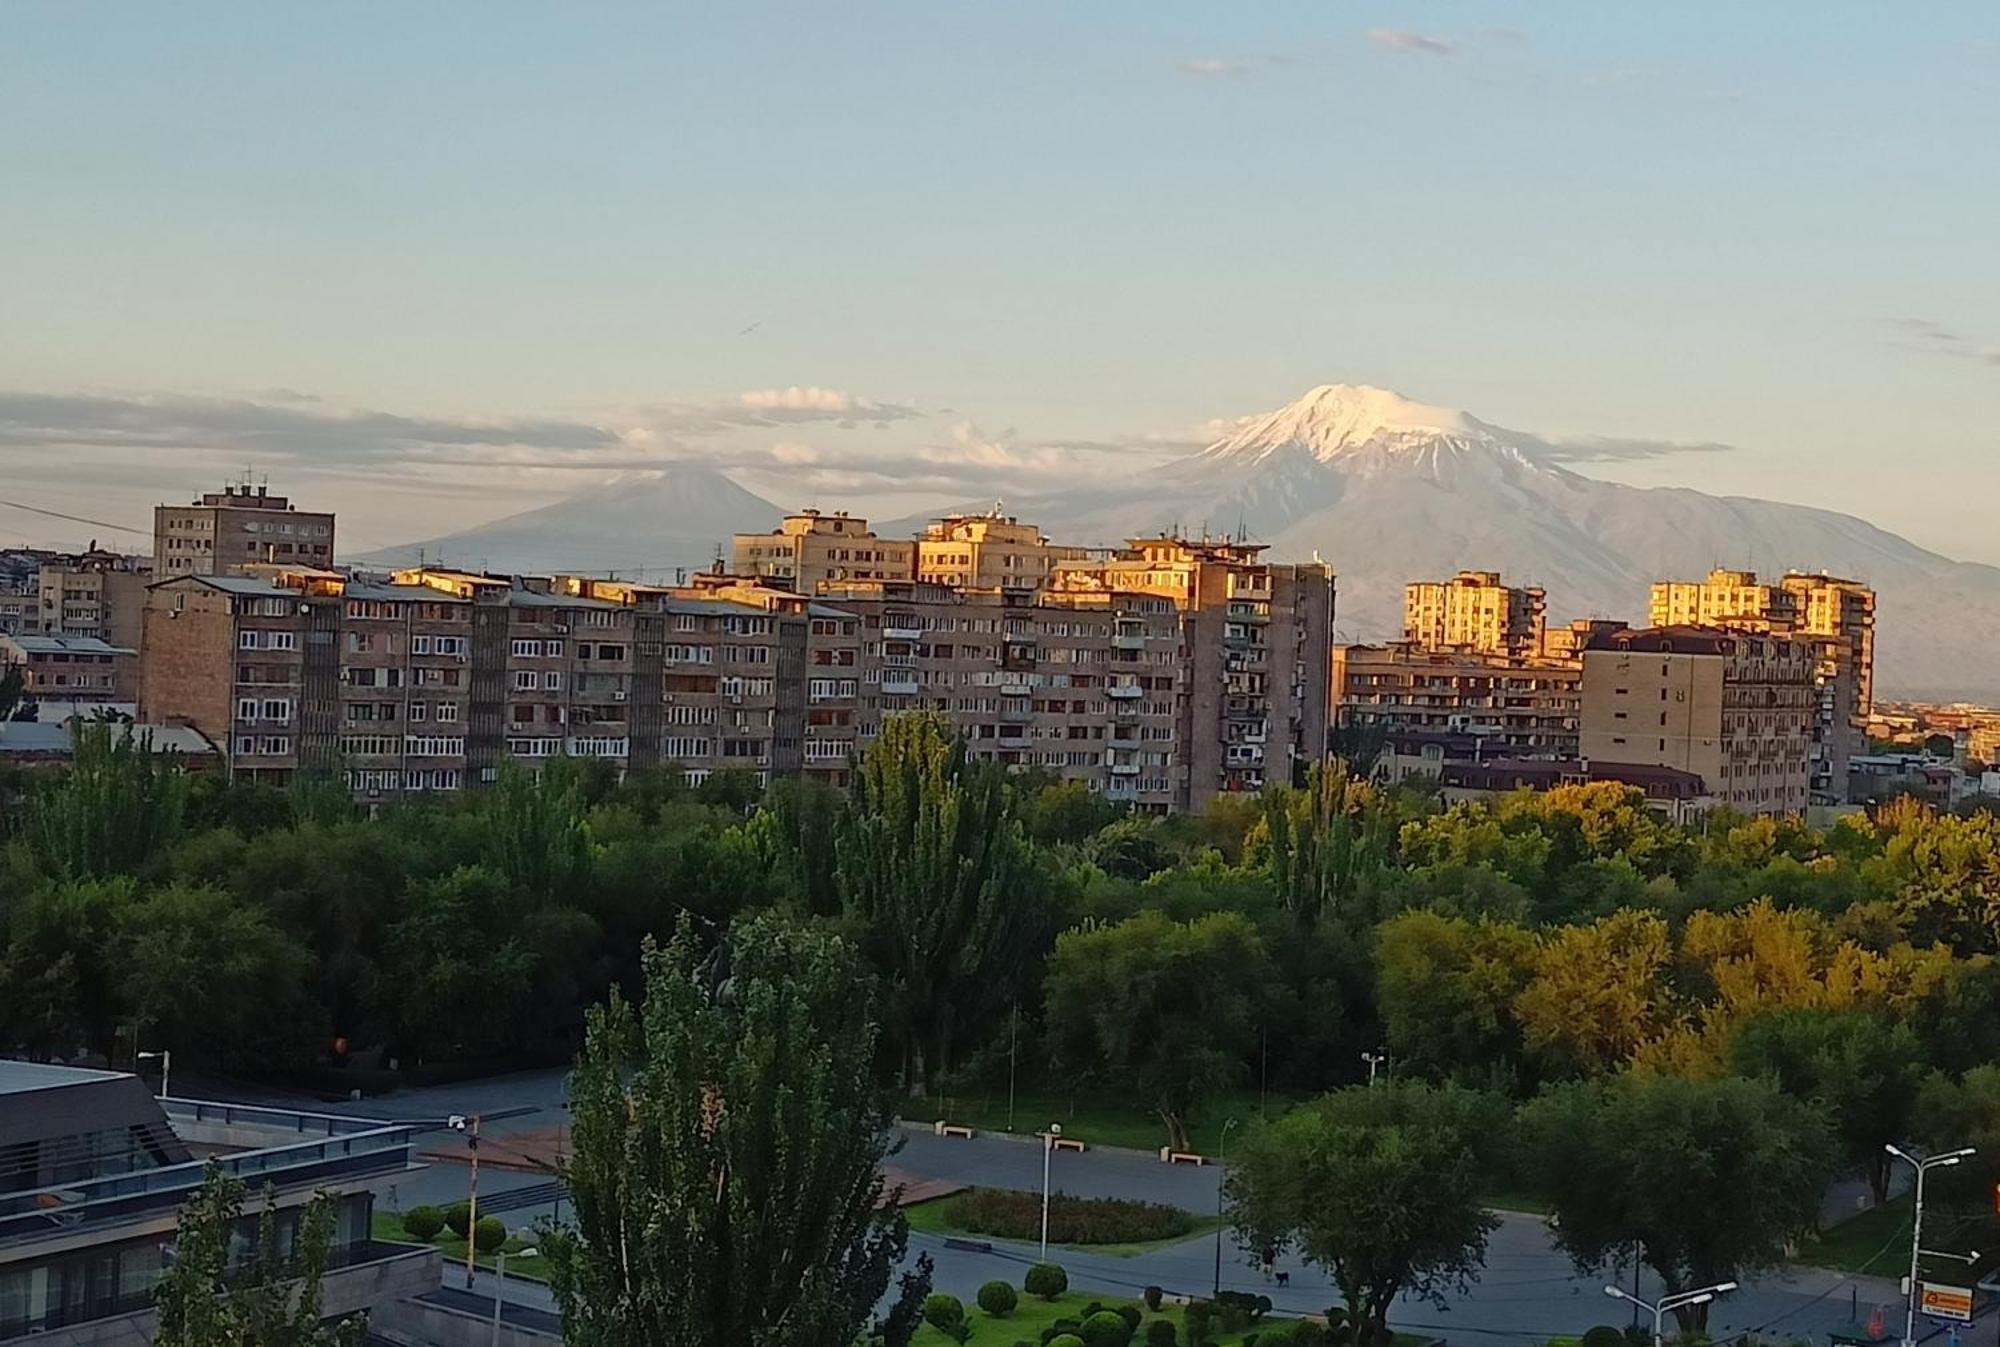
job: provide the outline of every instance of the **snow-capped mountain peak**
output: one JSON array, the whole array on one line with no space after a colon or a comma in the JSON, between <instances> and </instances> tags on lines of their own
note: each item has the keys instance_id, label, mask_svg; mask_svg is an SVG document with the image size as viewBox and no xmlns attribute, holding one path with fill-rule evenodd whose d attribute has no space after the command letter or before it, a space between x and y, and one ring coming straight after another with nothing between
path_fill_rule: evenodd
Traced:
<instances>
[{"instance_id":1,"label":"snow-capped mountain peak","mask_svg":"<svg viewBox=\"0 0 2000 1347\"><path fill-rule=\"evenodd\" d=\"M1225 462L1238 469L1285 454L1302 452L1323 465L1349 459L1356 468L1372 459L1441 469L1447 460L1488 453L1534 467L1532 456L1505 432L1463 412L1419 403L1392 391L1364 385L1329 384L1316 387L1290 405L1251 419L1198 456L1211 464Z\"/></svg>"}]
</instances>

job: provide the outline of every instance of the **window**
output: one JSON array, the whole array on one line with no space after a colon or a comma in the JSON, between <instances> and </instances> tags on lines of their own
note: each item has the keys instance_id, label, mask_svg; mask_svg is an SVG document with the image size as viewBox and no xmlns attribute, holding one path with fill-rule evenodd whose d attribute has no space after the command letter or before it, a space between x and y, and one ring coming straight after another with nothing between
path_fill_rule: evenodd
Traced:
<instances>
[{"instance_id":1,"label":"window","mask_svg":"<svg viewBox=\"0 0 2000 1347\"><path fill-rule=\"evenodd\" d=\"M543 689L548 690L560 690L563 686L563 674L559 671L550 670L543 674Z\"/></svg>"},{"instance_id":2,"label":"window","mask_svg":"<svg viewBox=\"0 0 2000 1347\"><path fill-rule=\"evenodd\" d=\"M262 704L262 714L265 719L277 722L288 722L291 717L291 702L280 699L267 699Z\"/></svg>"},{"instance_id":3,"label":"window","mask_svg":"<svg viewBox=\"0 0 2000 1347\"><path fill-rule=\"evenodd\" d=\"M512 653L515 658L532 658L539 657L542 652L542 642L532 639L515 639L512 643Z\"/></svg>"},{"instance_id":4,"label":"window","mask_svg":"<svg viewBox=\"0 0 2000 1347\"><path fill-rule=\"evenodd\" d=\"M513 676L513 686L516 691L532 691L537 687L538 681L536 673L531 670L516 670Z\"/></svg>"}]
</instances>

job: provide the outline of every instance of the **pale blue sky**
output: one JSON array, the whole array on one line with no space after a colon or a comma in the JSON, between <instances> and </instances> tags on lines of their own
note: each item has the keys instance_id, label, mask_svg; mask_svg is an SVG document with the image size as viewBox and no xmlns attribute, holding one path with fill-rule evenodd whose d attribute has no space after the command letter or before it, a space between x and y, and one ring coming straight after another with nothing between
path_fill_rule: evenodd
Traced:
<instances>
[{"instance_id":1,"label":"pale blue sky","mask_svg":"<svg viewBox=\"0 0 2000 1347\"><path fill-rule=\"evenodd\" d=\"M954 459L1044 474L1129 460L1047 446L1090 440L1151 462L1209 421L1276 406L1317 382L1374 382L1524 430L1738 445L1586 470L1847 508L1960 557L2000 559L2000 11L1989 3L1172 3L506 4L14 4L0 11L0 397L0 450L11 492L120 520L245 462L338 507L356 545L438 530L584 485L592 464L711 452L764 493L955 498ZM785 415L703 419L752 391L796 386L839 392L763 402ZM292 422L364 412L424 419L405 434L340 421L301 441ZM866 463L916 453L938 473L900 493ZM0 541L74 531L8 513ZM843 429L857 400L889 410ZM530 430L451 433L519 418Z\"/></svg>"}]
</instances>

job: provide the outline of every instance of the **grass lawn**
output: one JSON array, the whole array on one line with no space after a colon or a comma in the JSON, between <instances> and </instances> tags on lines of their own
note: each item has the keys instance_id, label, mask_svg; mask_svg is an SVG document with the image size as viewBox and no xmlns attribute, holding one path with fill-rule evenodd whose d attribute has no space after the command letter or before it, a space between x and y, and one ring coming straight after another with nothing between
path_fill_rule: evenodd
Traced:
<instances>
[{"instance_id":1,"label":"grass lawn","mask_svg":"<svg viewBox=\"0 0 2000 1347\"><path fill-rule=\"evenodd\" d=\"M1059 1121L1065 1133L1089 1144L1155 1151L1167 1142L1166 1130L1158 1115L1148 1108L1088 1097L1077 1098L1040 1091L1021 1091L1015 1098L1014 1131L1029 1136ZM1226 1095L1201 1109L1190 1121L1189 1132L1196 1151L1213 1154L1226 1119L1237 1118L1241 1128L1267 1111L1274 1117L1290 1108L1298 1098L1273 1092L1261 1102L1255 1091ZM949 1121L970 1125L980 1130L1005 1133L1008 1129L1008 1100L1004 1088L996 1092L969 1092L949 1098L945 1108ZM908 1121L931 1122L941 1116L937 1100L906 1099L898 1105L899 1116Z\"/></svg>"},{"instance_id":2,"label":"grass lawn","mask_svg":"<svg viewBox=\"0 0 2000 1347\"><path fill-rule=\"evenodd\" d=\"M547 1275L540 1258L516 1258L519 1251L529 1244L511 1233L504 1247L508 1257L507 1276L546 1283ZM412 1245L424 1244L414 1238L403 1228L399 1214L377 1211L372 1220L371 1237L378 1242ZM468 1242L445 1229L428 1245L439 1250L448 1266L463 1267ZM476 1266L490 1270L496 1265L493 1255L476 1255Z\"/></svg>"},{"instance_id":3,"label":"grass lawn","mask_svg":"<svg viewBox=\"0 0 2000 1347\"><path fill-rule=\"evenodd\" d=\"M1906 1195L1851 1217L1826 1231L1799 1251L1798 1262L1854 1273L1865 1273L1894 1278L1907 1273L1911 1219L1911 1202ZM1924 1241L1926 1248L1991 1250L2000 1234L2000 1224L1989 1215L1953 1213L1926 1204Z\"/></svg>"},{"instance_id":4,"label":"grass lawn","mask_svg":"<svg viewBox=\"0 0 2000 1347\"><path fill-rule=\"evenodd\" d=\"M1023 1294L1015 1311L1005 1318L991 1318L969 1301L966 1306L971 1335L968 1341L978 1347L1009 1347L1018 1342L1038 1343L1042 1331L1060 1318L1080 1319L1083 1308L1097 1300L1108 1309L1127 1302L1139 1306L1140 1302L1074 1292L1049 1303ZM1160 1315L1147 1315L1131 1340L1135 1347L1145 1347L1147 1326L1155 1319L1164 1319L1175 1324L1177 1342L1186 1343L1181 1307L1163 1303ZM912 1347L953 1347L952 1341L928 1323L919 1328L912 1340ZM1214 1336L1215 1347L1240 1347L1246 1335L1258 1334L1258 1324L1243 1331ZM1397 1333L1391 1347L1423 1347L1430 1339ZM1277 1320L1266 1319L1261 1327L1267 1328Z\"/></svg>"},{"instance_id":5,"label":"grass lawn","mask_svg":"<svg viewBox=\"0 0 2000 1347\"><path fill-rule=\"evenodd\" d=\"M1187 1233L1167 1239L1135 1243L1091 1245L1064 1245L1060 1247L1117 1257L1132 1257L1211 1234L1225 1222L1211 1214L1193 1217L1193 1226ZM939 1235L961 1235L971 1238L997 1240L1001 1237L966 1231L946 1221L946 1208L953 1198L944 1197L905 1207L903 1212L912 1230Z\"/></svg>"}]
</instances>

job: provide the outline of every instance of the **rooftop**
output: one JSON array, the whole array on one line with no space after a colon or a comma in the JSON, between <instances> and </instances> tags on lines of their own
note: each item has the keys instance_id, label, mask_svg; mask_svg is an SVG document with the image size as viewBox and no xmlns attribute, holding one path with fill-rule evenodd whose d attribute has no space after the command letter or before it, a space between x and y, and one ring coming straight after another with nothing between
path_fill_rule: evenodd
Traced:
<instances>
[{"instance_id":1,"label":"rooftop","mask_svg":"<svg viewBox=\"0 0 2000 1347\"><path fill-rule=\"evenodd\" d=\"M0 1059L0 1096L10 1096L78 1085L122 1079L120 1073L84 1068Z\"/></svg>"},{"instance_id":2,"label":"rooftop","mask_svg":"<svg viewBox=\"0 0 2000 1347\"><path fill-rule=\"evenodd\" d=\"M28 654L57 653L104 655L134 654L132 649L112 645L100 638L92 637L33 634L0 635L0 641L6 641Z\"/></svg>"}]
</instances>

